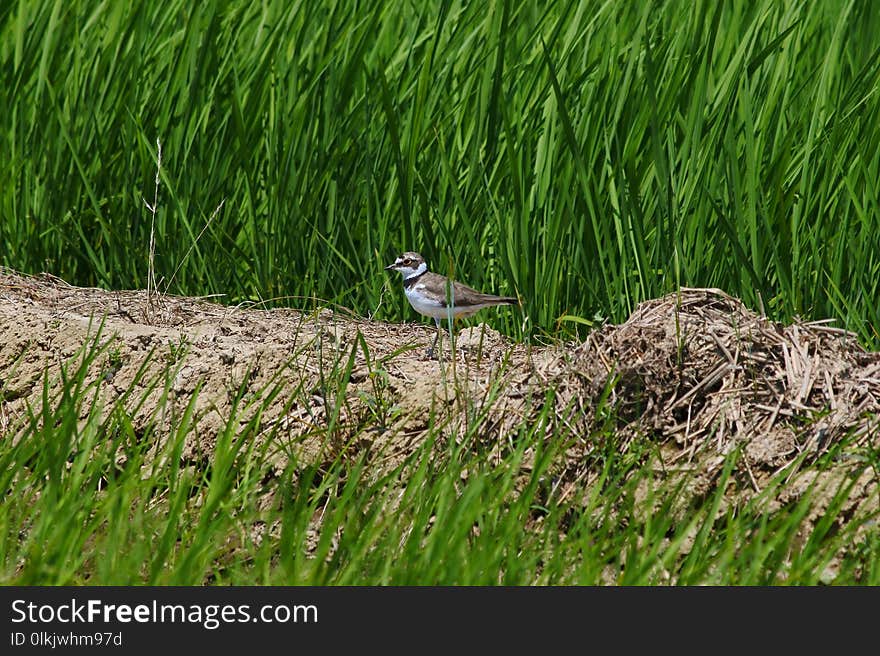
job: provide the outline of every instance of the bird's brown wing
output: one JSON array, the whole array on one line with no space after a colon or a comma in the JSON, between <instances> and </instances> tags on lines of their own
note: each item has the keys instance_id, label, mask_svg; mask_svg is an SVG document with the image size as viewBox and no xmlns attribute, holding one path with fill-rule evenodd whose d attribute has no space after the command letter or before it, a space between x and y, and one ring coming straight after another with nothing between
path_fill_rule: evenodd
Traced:
<instances>
[{"instance_id":1,"label":"bird's brown wing","mask_svg":"<svg viewBox=\"0 0 880 656\"><path fill-rule=\"evenodd\" d=\"M489 303L508 304L514 304L519 303L517 299L510 297L503 297L480 292L456 280L453 284L453 289L454 301L457 306L466 307L470 305L481 305Z\"/></svg>"}]
</instances>

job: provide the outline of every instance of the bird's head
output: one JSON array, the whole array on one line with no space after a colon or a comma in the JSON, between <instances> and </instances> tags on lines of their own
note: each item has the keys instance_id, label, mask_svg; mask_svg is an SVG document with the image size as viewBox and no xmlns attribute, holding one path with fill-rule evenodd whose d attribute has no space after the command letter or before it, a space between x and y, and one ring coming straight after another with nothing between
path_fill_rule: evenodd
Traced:
<instances>
[{"instance_id":1,"label":"bird's head","mask_svg":"<svg viewBox=\"0 0 880 656\"><path fill-rule=\"evenodd\" d=\"M385 267L386 270L393 270L401 272L405 279L424 273L427 269L426 263L423 257L419 254L415 252L406 252L396 258L395 262Z\"/></svg>"}]
</instances>

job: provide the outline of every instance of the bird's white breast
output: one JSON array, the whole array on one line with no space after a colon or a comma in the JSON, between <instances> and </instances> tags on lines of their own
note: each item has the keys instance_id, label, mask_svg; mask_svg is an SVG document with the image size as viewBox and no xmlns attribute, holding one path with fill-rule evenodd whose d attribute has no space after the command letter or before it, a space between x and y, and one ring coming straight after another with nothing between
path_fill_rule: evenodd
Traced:
<instances>
[{"instance_id":1,"label":"bird's white breast","mask_svg":"<svg viewBox=\"0 0 880 656\"><path fill-rule=\"evenodd\" d=\"M447 309L437 300L424 295L424 290L425 286L422 284L417 284L409 288L405 288L405 293L407 298L414 309L421 314L427 316L434 318L445 318L448 313Z\"/></svg>"}]
</instances>

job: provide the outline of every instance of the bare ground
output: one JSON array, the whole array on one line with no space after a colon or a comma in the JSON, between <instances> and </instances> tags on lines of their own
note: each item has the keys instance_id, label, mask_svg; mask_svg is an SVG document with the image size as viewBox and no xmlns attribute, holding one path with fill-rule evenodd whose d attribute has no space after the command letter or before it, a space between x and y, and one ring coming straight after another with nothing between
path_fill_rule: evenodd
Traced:
<instances>
[{"instance_id":1,"label":"bare ground","mask_svg":"<svg viewBox=\"0 0 880 656\"><path fill-rule=\"evenodd\" d=\"M29 407L40 407L44 374L57 381L60 371L101 328L99 340L112 342L91 376L103 378L101 394L110 401L129 391L135 431L153 420L164 393L171 408L154 437L173 430L196 389L196 430L190 431L182 457L199 467L234 410L241 425L253 419L256 406L235 405L239 392L268 400L257 418L262 434L280 442L272 452L279 470L293 453L302 463L331 458L344 449L368 453L379 472L399 463L422 441L430 426L440 426L447 439L457 439L476 426L482 443L503 453L520 427L546 412L548 437L566 429L572 440L555 472L561 495L576 494L594 479L597 426L614 422L620 451L649 441L666 477L688 472L688 490L696 498L715 490L727 453L742 449L735 473L725 492L731 504L765 491L778 474L785 473L784 485L770 487L770 510L796 500L812 486L819 491L807 522L815 522L844 481L853 483L839 521L876 516L880 494L877 473L880 354L866 352L851 334L823 322L783 325L765 319L718 289L689 289L641 304L624 324L603 326L581 343L516 345L482 325L460 332L455 359L425 360L423 351L433 338L433 329L419 324L392 325L328 310L308 314L292 310L225 306L198 299L73 287L50 275L31 277L0 269L0 437L18 432ZM163 386L149 386L172 365L173 377Z\"/></svg>"}]
</instances>

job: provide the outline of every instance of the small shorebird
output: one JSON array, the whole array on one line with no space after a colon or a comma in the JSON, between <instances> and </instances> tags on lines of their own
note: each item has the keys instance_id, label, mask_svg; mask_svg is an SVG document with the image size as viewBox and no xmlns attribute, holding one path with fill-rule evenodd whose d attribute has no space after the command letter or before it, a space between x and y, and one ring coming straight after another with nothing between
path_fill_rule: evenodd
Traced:
<instances>
[{"instance_id":1,"label":"small shorebird","mask_svg":"<svg viewBox=\"0 0 880 656\"><path fill-rule=\"evenodd\" d=\"M519 299L512 297L503 297L479 292L457 281L453 281L444 276L428 271L424 258L416 252L405 252L384 269L399 271L403 276L403 283L405 295L414 309L422 315L434 318L438 331L433 344L427 351L427 357L431 359L440 336L441 319L468 317L485 308L500 305L518 305Z\"/></svg>"}]
</instances>

